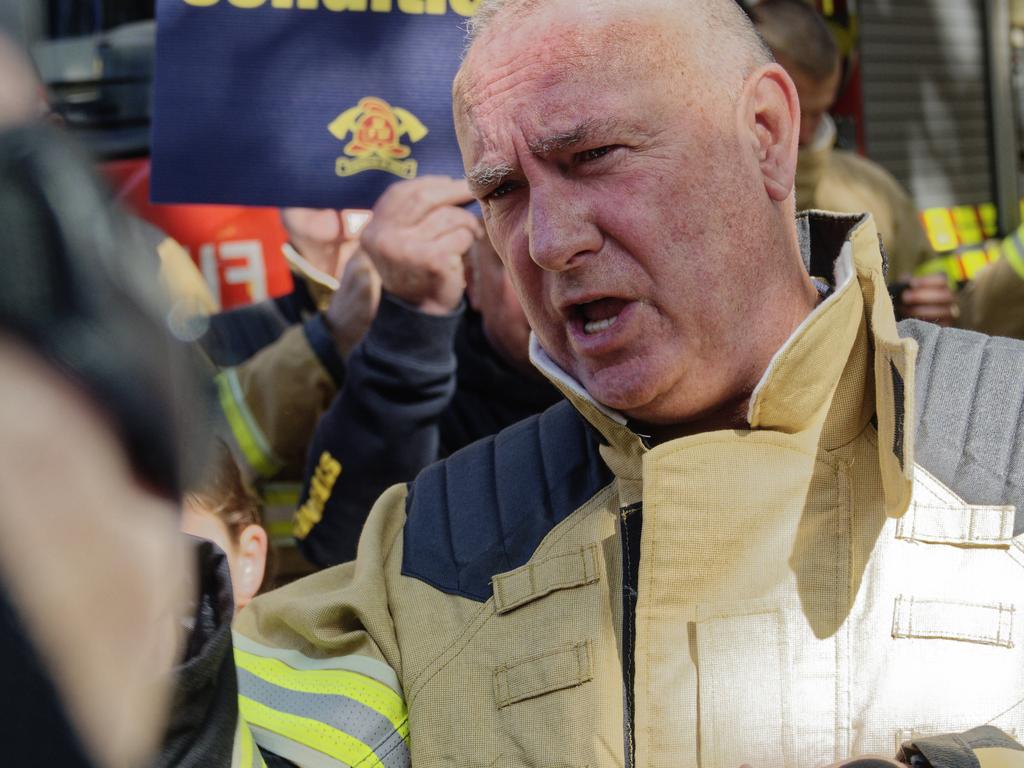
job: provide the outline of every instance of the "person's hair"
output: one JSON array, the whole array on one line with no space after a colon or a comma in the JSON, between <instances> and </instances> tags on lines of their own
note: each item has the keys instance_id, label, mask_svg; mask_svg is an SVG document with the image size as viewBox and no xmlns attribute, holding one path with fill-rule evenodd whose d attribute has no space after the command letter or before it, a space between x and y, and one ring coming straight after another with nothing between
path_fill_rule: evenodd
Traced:
<instances>
[{"instance_id":1,"label":"person's hair","mask_svg":"<svg viewBox=\"0 0 1024 768\"><path fill-rule=\"evenodd\" d=\"M185 492L186 501L219 519L225 526L233 543L237 544L244 529L250 525L263 526L262 503L246 486L236 463L226 445L218 439L213 449L207 471L198 486ZM268 546L266 564L259 592L263 591L271 585L274 575L275 565L272 546Z\"/></svg>"},{"instance_id":2,"label":"person's hair","mask_svg":"<svg viewBox=\"0 0 1024 768\"><path fill-rule=\"evenodd\" d=\"M762 0L748 11L758 32L772 51L816 80L825 80L834 74L839 64L839 51L831 32L820 13L813 7L803 0Z\"/></svg>"},{"instance_id":3,"label":"person's hair","mask_svg":"<svg viewBox=\"0 0 1024 768\"><path fill-rule=\"evenodd\" d=\"M700 14L699 27L704 31L698 38L699 44L706 45L708 50L701 52L713 60L722 60L722 39L730 37L737 43L736 49L743 78L758 66L774 61L771 52L754 29L747 11L735 0L693 0L685 11L677 0L660 0L662 6L673 12L683 13L693 11ZM467 50L494 22L497 17L508 13L511 19L523 18L551 0L482 0L475 14L467 20ZM629 5L634 8L646 2L657 6L656 0L633 0Z\"/></svg>"}]
</instances>

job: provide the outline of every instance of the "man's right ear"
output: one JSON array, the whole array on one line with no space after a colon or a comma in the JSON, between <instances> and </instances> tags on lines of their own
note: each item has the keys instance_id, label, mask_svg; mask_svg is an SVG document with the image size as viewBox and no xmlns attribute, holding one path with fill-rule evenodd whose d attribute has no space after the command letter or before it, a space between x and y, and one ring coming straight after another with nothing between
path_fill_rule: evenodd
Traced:
<instances>
[{"instance_id":1,"label":"man's right ear","mask_svg":"<svg viewBox=\"0 0 1024 768\"><path fill-rule=\"evenodd\" d=\"M799 142L800 106L795 85L783 68L776 63L764 66L749 79L745 93L746 101L744 117L768 195L777 203L786 200L792 192L795 178Z\"/></svg>"}]
</instances>

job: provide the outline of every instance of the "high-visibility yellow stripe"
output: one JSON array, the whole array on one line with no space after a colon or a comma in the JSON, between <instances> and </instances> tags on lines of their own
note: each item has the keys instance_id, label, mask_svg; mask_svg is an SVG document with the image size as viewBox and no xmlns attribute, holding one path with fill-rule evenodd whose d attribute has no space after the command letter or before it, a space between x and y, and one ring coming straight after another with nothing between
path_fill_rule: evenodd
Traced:
<instances>
[{"instance_id":1,"label":"high-visibility yellow stripe","mask_svg":"<svg viewBox=\"0 0 1024 768\"><path fill-rule=\"evenodd\" d=\"M315 658L307 656L294 649L276 648L261 644L242 634L232 630L233 647L262 658L276 659L283 662L294 670L311 670L315 671L327 669L351 671L373 679L387 686L398 695L402 695L402 688L396 672L384 662L370 657L354 654L350 655Z\"/></svg>"},{"instance_id":2,"label":"high-visibility yellow stripe","mask_svg":"<svg viewBox=\"0 0 1024 768\"><path fill-rule=\"evenodd\" d=\"M957 206L952 209L953 219L959 241L963 245L977 245L983 242L984 238L982 231L980 218L977 209L973 206Z\"/></svg>"},{"instance_id":3,"label":"high-visibility yellow stripe","mask_svg":"<svg viewBox=\"0 0 1024 768\"><path fill-rule=\"evenodd\" d=\"M960 244L951 212L945 208L931 208L921 212L921 218L933 249L939 253L955 250Z\"/></svg>"},{"instance_id":4,"label":"high-visibility yellow stripe","mask_svg":"<svg viewBox=\"0 0 1024 768\"><path fill-rule=\"evenodd\" d=\"M233 749L231 768L267 768L262 756L256 745L248 725L243 717L239 716L236 725L236 731Z\"/></svg>"},{"instance_id":5,"label":"high-visibility yellow stripe","mask_svg":"<svg viewBox=\"0 0 1024 768\"><path fill-rule=\"evenodd\" d=\"M995 204L991 203L986 203L978 206L978 210L982 225L983 234L985 238L995 238L998 233L998 210Z\"/></svg>"},{"instance_id":6,"label":"high-visibility yellow stripe","mask_svg":"<svg viewBox=\"0 0 1024 768\"><path fill-rule=\"evenodd\" d=\"M404 700L389 687L369 677L346 670L296 670L279 660L257 656L235 648L236 664L260 679L286 689L302 693L345 696L373 710L385 718L398 730L407 721L407 710Z\"/></svg>"},{"instance_id":7,"label":"high-visibility yellow stripe","mask_svg":"<svg viewBox=\"0 0 1024 768\"><path fill-rule=\"evenodd\" d=\"M970 249L960 254L960 262L965 276L967 280L973 280L977 273L990 263L986 251L979 249Z\"/></svg>"},{"instance_id":8,"label":"high-visibility yellow stripe","mask_svg":"<svg viewBox=\"0 0 1024 768\"><path fill-rule=\"evenodd\" d=\"M926 261L915 268L914 275L919 276L923 276L935 274L941 274L946 275L949 279L955 283L963 282L966 278L960 260L955 254L951 256L942 256Z\"/></svg>"},{"instance_id":9,"label":"high-visibility yellow stripe","mask_svg":"<svg viewBox=\"0 0 1024 768\"><path fill-rule=\"evenodd\" d=\"M1003 252L1007 260L1018 275L1024 280L1024 257L1018 244L1018 240L1024 228L1024 226L1015 233L1003 241Z\"/></svg>"},{"instance_id":10,"label":"high-visibility yellow stripe","mask_svg":"<svg viewBox=\"0 0 1024 768\"><path fill-rule=\"evenodd\" d=\"M279 472L283 465L274 455L246 403L236 373L233 369L228 369L215 376L220 404L233 435L249 465L262 477L270 477Z\"/></svg>"},{"instance_id":11,"label":"high-visibility yellow stripe","mask_svg":"<svg viewBox=\"0 0 1024 768\"><path fill-rule=\"evenodd\" d=\"M384 768L372 748L349 734L316 720L280 712L243 696L239 696L239 710L247 721L302 745L316 750L347 765L362 768Z\"/></svg>"},{"instance_id":12,"label":"high-visibility yellow stripe","mask_svg":"<svg viewBox=\"0 0 1024 768\"><path fill-rule=\"evenodd\" d=\"M266 505L284 508L288 508L289 512L297 507L301 495L302 485L298 483L268 483L261 486L261 497Z\"/></svg>"}]
</instances>

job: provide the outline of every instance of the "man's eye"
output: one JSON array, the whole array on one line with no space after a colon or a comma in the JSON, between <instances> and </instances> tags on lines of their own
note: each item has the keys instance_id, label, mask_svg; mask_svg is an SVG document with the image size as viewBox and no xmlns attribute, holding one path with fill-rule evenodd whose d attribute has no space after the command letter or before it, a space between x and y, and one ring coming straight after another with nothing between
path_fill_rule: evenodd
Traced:
<instances>
[{"instance_id":1,"label":"man's eye","mask_svg":"<svg viewBox=\"0 0 1024 768\"><path fill-rule=\"evenodd\" d=\"M496 200L502 198L517 188L513 182L506 182L487 194L485 198L487 200Z\"/></svg>"},{"instance_id":2,"label":"man's eye","mask_svg":"<svg viewBox=\"0 0 1024 768\"><path fill-rule=\"evenodd\" d=\"M577 153L576 158L578 162L590 162L598 159L610 153L615 147L612 145L608 145L587 150Z\"/></svg>"}]
</instances>

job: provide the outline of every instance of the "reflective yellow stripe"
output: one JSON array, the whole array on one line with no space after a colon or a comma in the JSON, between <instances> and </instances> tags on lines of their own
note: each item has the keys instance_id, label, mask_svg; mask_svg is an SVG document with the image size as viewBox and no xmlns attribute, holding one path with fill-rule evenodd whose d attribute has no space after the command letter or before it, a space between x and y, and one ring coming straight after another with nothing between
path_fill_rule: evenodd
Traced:
<instances>
[{"instance_id":1,"label":"reflective yellow stripe","mask_svg":"<svg viewBox=\"0 0 1024 768\"><path fill-rule=\"evenodd\" d=\"M977 210L972 206L958 206L951 209L959 240L964 245L976 245L982 243L984 238L982 233L981 224Z\"/></svg>"},{"instance_id":2,"label":"reflective yellow stripe","mask_svg":"<svg viewBox=\"0 0 1024 768\"><path fill-rule=\"evenodd\" d=\"M382 764L371 747L348 734L316 720L280 712L243 696L239 696L239 710L247 721L273 732L299 744L316 750L347 765L362 768L382 768Z\"/></svg>"},{"instance_id":3,"label":"reflective yellow stripe","mask_svg":"<svg viewBox=\"0 0 1024 768\"><path fill-rule=\"evenodd\" d=\"M1003 253L1015 272L1024 280L1024 255L1021 250L1020 244L1022 231L1024 231L1023 227L1003 241Z\"/></svg>"},{"instance_id":4,"label":"reflective yellow stripe","mask_svg":"<svg viewBox=\"0 0 1024 768\"><path fill-rule=\"evenodd\" d=\"M228 369L215 376L220 404L233 435L247 462L262 477L271 477L282 469L283 463L275 457L255 419L246 404L235 369Z\"/></svg>"},{"instance_id":5,"label":"reflective yellow stripe","mask_svg":"<svg viewBox=\"0 0 1024 768\"><path fill-rule=\"evenodd\" d=\"M279 660L257 656L235 648L235 663L258 678L277 686L296 692L323 695L338 695L347 697L373 710L389 721L395 729L401 729L407 722L407 712L404 700L389 687L367 676L346 670L296 670Z\"/></svg>"},{"instance_id":6,"label":"reflective yellow stripe","mask_svg":"<svg viewBox=\"0 0 1024 768\"><path fill-rule=\"evenodd\" d=\"M398 695L402 695L402 688L397 675L392 668L382 661L366 656L354 654L321 658L315 658L307 656L294 649L278 648L263 645L240 633L232 630L232 639L234 647L261 658L277 659L295 670L310 670L314 671L328 669L352 671L371 678L387 686Z\"/></svg>"},{"instance_id":7,"label":"reflective yellow stripe","mask_svg":"<svg viewBox=\"0 0 1024 768\"><path fill-rule=\"evenodd\" d=\"M987 252L980 249L971 249L960 254L960 262L964 275L967 280L973 280L977 273L989 263Z\"/></svg>"},{"instance_id":8,"label":"reflective yellow stripe","mask_svg":"<svg viewBox=\"0 0 1024 768\"><path fill-rule=\"evenodd\" d=\"M262 756L256 745L248 725L242 716L238 717L236 725L236 731L233 748L231 768L267 768Z\"/></svg>"},{"instance_id":9,"label":"reflective yellow stripe","mask_svg":"<svg viewBox=\"0 0 1024 768\"><path fill-rule=\"evenodd\" d=\"M962 282L966 279L959 258L955 255L944 256L929 260L918 266L914 271L914 275L921 276L936 274L945 274L953 283Z\"/></svg>"},{"instance_id":10,"label":"reflective yellow stripe","mask_svg":"<svg viewBox=\"0 0 1024 768\"><path fill-rule=\"evenodd\" d=\"M266 505L284 508L288 508L289 512L297 507L301 495L302 485L297 483L266 483L261 490L261 497Z\"/></svg>"},{"instance_id":11,"label":"reflective yellow stripe","mask_svg":"<svg viewBox=\"0 0 1024 768\"><path fill-rule=\"evenodd\" d=\"M998 234L998 211L996 205L992 203L986 203L979 206L978 209L981 220L983 233L985 238L995 238Z\"/></svg>"},{"instance_id":12,"label":"reflective yellow stripe","mask_svg":"<svg viewBox=\"0 0 1024 768\"><path fill-rule=\"evenodd\" d=\"M292 520L300 498L302 486L297 483L262 483L259 488L264 507L264 525L274 543L280 545L293 545Z\"/></svg>"},{"instance_id":13,"label":"reflective yellow stripe","mask_svg":"<svg viewBox=\"0 0 1024 768\"><path fill-rule=\"evenodd\" d=\"M922 220L933 249L939 253L955 250L958 246L959 242L951 213L947 208L932 208L921 212Z\"/></svg>"}]
</instances>

